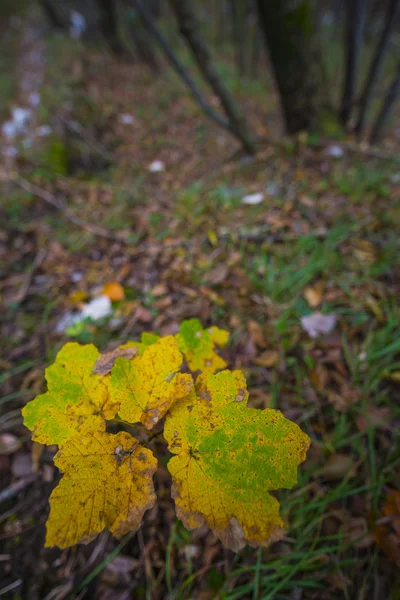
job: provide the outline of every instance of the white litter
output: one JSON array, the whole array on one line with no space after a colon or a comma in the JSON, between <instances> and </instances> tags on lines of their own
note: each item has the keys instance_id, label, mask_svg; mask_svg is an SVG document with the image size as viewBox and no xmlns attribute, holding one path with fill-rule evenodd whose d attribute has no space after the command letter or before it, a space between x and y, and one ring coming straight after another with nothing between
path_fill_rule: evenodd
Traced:
<instances>
[{"instance_id":1,"label":"white litter","mask_svg":"<svg viewBox=\"0 0 400 600\"><path fill-rule=\"evenodd\" d=\"M37 136L43 137L46 136L50 135L52 133L52 129L51 126L47 125L42 125L37 128L36 131Z\"/></svg>"},{"instance_id":2,"label":"white litter","mask_svg":"<svg viewBox=\"0 0 400 600\"><path fill-rule=\"evenodd\" d=\"M82 280L83 276L83 274L77 271L73 273L72 272L71 278L73 282L78 282Z\"/></svg>"},{"instance_id":3,"label":"white litter","mask_svg":"<svg viewBox=\"0 0 400 600\"><path fill-rule=\"evenodd\" d=\"M76 39L80 39L85 30L87 26L85 17L80 13L76 11L72 11L70 15L70 30L69 30L71 38Z\"/></svg>"},{"instance_id":4,"label":"white litter","mask_svg":"<svg viewBox=\"0 0 400 600\"><path fill-rule=\"evenodd\" d=\"M12 119L3 123L2 128L2 132L5 137L11 138L15 138L16 136L25 132L27 124L30 119L32 114L32 110L19 107L13 107L12 110Z\"/></svg>"},{"instance_id":5,"label":"white litter","mask_svg":"<svg viewBox=\"0 0 400 600\"><path fill-rule=\"evenodd\" d=\"M88 302L90 303L85 304L81 312L82 318L90 318L96 320L106 317L112 314L112 306L111 301L109 297L105 295L101 295Z\"/></svg>"},{"instance_id":6,"label":"white litter","mask_svg":"<svg viewBox=\"0 0 400 600\"><path fill-rule=\"evenodd\" d=\"M344 152L341 146L337 145L332 145L327 148L327 154L331 157L337 159L343 158Z\"/></svg>"},{"instance_id":7,"label":"white litter","mask_svg":"<svg viewBox=\"0 0 400 600\"><path fill-rule=\"evenodd\" d=\"M6 121L2 126L2 133L5 137L12 138L16 137L17 134L16 127L13 121Z\"/></svg>"},{"instance_id":8,"label":"white litter","mask_svg":"<svg viewBox=\"0 0 400 600\"><path fill-rule=\"evenodd\" d=\"M264 194L262 193L253 193L255 194L250 194L243 197L242 199L242 203L248 205L256 205L261 203L264 199Z\"/></svg>"},{"instance_id":9,"label":"white litter","mask_svg":"<svg viewBox=\"0 0 400 600\"><path fill-rule=\"evenodd\" d=\"M121 114L119 118L119 122L126 125L130 125L134 123L135 122L135 118L130 114Z\"/></svg>"},{"instance_id":10,"label":"white litter","mask_svg":"<svg viewBox=\"0 0 400 600\"><path fill-rule=\"evenodd\" d=\"M3 147L2 154L5 156L12 158L17 156L18 154L18 149L12 146L8 146L4 148Z\"/></svg>"},{"instance_id":11,"label":"white litter","mask_svg":"<svg viewBox=\"0 0 400 600\"><path fill-rule=\"evenodd\" d=\"M331 333L335 326L336 325L337 317L335 314L331 314L325 315L319 312L316 312L308 316L301 318L301 325L304 331L306 331L311 338L315 338L321 335L325 335Z\"/></svg>"},{"instance_id":12,"label":"white litter","mask_svg":"<svg viewBox=\"0 0 400 600\"><path fill-rule=\"evenodd\" d=\"M165 170L165 166L163 162L159 160L155 160L150 164L148 168L150 172L154 173L159 172L161 172Z\"/></svg>"},{"instance_id":13,"label":"white litter","mask_svg":"<svg viewBox=\"0 0 400 600\"><path fill-rule=\"evenodd\" d=\"M111 301L107 295L100 295L92 300L88 303L83 305L83 307L81 311L77 313L67 313L59 320L56 326L56 333L64 333L69 327L89 318L94 321L96 321L111 315L113 311Z\"/></svg>"},{"instance_id":14,"label":"white litter","mask_svg":"<svg viewBox=\"0 0 400 600\"><path fill-rule=\"evenodd\" d=\"M13 121L16 126L20 132L24 131L32 115L31 109L24 108L18 107L14 107L12 110Z\"/></svg>"},{"instance_id":15,"label":"white litter","mask_svg":"<svg viewBox=\"0 0 400 600\"><path fill-rule=\"evenodd\" d=\"M40 103L41 99L40 94L36 92L32 92L29 96L29 102L31 106L37 107Z\"/></svg>"}]
</instances>

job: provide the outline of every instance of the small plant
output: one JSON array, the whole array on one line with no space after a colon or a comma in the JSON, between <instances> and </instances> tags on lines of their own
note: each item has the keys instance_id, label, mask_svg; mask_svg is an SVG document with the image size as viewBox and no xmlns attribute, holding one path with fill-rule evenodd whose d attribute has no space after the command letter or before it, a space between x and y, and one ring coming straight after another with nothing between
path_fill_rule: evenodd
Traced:
<instances>
[{"instance_id":1,"label":"small plant","mask_svg":"<svg viewBox=\"0 0 400 600\"><path fill-rule=\"evenodd\" d=\"M228 333L216 327L204 329L198 319L182 322L179 334L162 338L145 332L139 342L130 342L109 353L101 355L93 345L66 344L46 372L48 391L27 404L23 411L25 425L33 432L33 440L43 444L57 444L59 448L54 461L64 475L50 497L50 514L47 524L46 545L63 548L79 543L88 543L106 527L117 537L139 527L145 512L156 504L153 476L157 468L157 459L147 446L158 435L151 430L165 417L163 436L172 455L167 465L172 477L172 492L178 517L189 530L207 524L227 547L237 552L247 543L253 546L266 545L282 536L284 524L279 512L279 502L267 491L293 487L297 481L297 467L304 460L310 441L297 425L288 420L277 410L248 408L245 377L241 371L223 370L227 363L215 352L215 346L223 347L228 342ZM127 432L108 433L106 427L111 420L130 425L134 430L146 433L147 442L141 443ZM193 373L201 372L194 381L192 374L181 371L184 360Z\"/></svg>"}]
</instances>

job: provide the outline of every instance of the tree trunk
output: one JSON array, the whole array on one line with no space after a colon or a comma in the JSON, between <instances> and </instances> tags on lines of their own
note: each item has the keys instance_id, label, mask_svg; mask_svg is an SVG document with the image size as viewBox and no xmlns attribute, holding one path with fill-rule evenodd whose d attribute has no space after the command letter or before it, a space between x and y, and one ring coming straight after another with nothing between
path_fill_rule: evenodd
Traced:
<instances>
[{"instance_id":1,"label":"tree trunk","mask_svg":"<svg viewBox=\"0 0 400 600\"><path fill-rule=\"evenodd\" d=\"M270 57L280 95L286 127L289 134L293 134L303 130L310 130L318 124L321 111L325 104L325 90L320 47L316 32L316 26L312 0L257 0L261 26Z\"/></svg>"},{"instance_id":2,"label":"tree trunk","mask_svg":"<svg viewBox=\"0 0 400 600\"><path fill-rule=\"evenodd\" d=\"M400 91L400 61L398 64L396 73L390 86L382 107L371 133L370 142L373 144L377 143L380 139L383 131L384 126L392 110Z\"/></svg>"},{"instance_id":3,"label":"tree trunk","mask_svg":"<svg viewBox=\"0 0 400 600\"><path fill-rule=\"evenodd\" d=\"M255 153L255 146L253 136L239 108L231 95L225 87L216 69L211 57L209 50L200 34L193 11L192 5L190 0L170 0L170 3L176 15L178 21L181 34L185 39L200 70L204 77L220 100L234 133L241 142L245 151L251 154Z\"/></svg>"},{"instance_id":4,"label":"tree trunk","mask_svg":"<svg viewBox=\"0 0 400 600\"><path fill-rule=\"evenodd\" d=\"M371 65L361 98L360 105L360 109L358 121L356 127L356 131L358 135L362 134L367 116L369 107L372 100L374 89L381 70L382 64L390 39L390 37L396 22L396 18L400 4L400 0L390 0L387 10L384 27L374 56Z\"/></svg>"},{"instance_id":5,"label":"tree trunk","mask_svg":"<svg viewBox=\"0 0 400 600\"><path fill-rule=\"evenodd\" d=\"M40 4L47 17L48 20L52 26L56 29L62 30L67 29L68 25L63 19L57 10L56 6L56 2L49 0L40 0Z\"/></svg>"},{"instance_id":6,"label":"tree trunk","mask_svg":"<svg viewBox=\"0 0 400 600\"><path fill-rule=\"evenodd\" d=\"M113 53L120 55L124 53L124 48L119 38L118 29L118 20L117 9L115 0L97 0L97 5L99 12L100 29L104 37L108 43Z\"/></svg>"},{"instance_id":7,"label":"tree trunk","mask_svg":"<svg viewBox=\"0 0 400 600\"><path fill-rule=\"evenodd\" d=\"M354 98L356 89L362 43L367 10L367 0L347 0L346 9L346 56L345 75L340 114L340 119L343 126L347 125L350 119L354 103Z\"/></svg>"},{"instance_id":8,"label":"tree trunk","mask_svg":"<svg viewBox=\"0 0 400 600\"><path fill-rule=\"evenodd\" d=\"M235 61L239 76L244 76L245 72L244 57L244 29L245 25L243 17L243 8L241 0L231 0L232 26L232 30L233 36L232 36L235 54Z\"/></svg>"}]
</instances>

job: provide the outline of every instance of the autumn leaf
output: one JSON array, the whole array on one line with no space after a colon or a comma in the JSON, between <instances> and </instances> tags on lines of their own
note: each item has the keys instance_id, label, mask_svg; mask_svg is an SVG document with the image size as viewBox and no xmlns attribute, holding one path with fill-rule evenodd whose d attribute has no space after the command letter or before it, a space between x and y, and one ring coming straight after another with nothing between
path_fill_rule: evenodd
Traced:
<instances>
[{"instance_id":1,"label":"autumn leaf","mask_svg":"<svg viewBox=\"0 0 400 600\"><path fill-rule=\"evenodd\" d=\"M184 355L189 367L193 372L200 371L204 373L212 373L226 367L226 363L215 351L215 346L224 347L228 341L229 333L217 327L212 327L207 329L203 329L201 322L195 318L182 322L179 333L175 336L178 342L179 348Z\"/></svg>"},{"instance_id":2,"label":"autumn leaf","mask_svg":"<svg viewBox=\"0 0 400 600\"><path fill-rule=\"evenodd\" d=\"M46 546L56 546L63 548L79 543L88 543L106 527L117 537L139 527L145 511L153 507L156 499L152 477L157 468L157 461L151 451L142 447L136 439L124 432L114 435L103 432L88 432L83 436L77 436L68 440L60 449L56 455L54 461L64 475L50 496L50 514L47 524Z\"/></svg>"},{"instance_id":3,"label":"autumn leaf","mask_svg":"<svg viewBox=\"0 0 400 600\"><path fill-rule=\"evenodd\" d=\"M176 341L173 336L165 336L144 349L142 356L137 356L130 360L122 358L117 359L112 370L110 391L113 401L121 406L118 412L120 418L131 423L141 422L146 428L151 429L166 413L175 401L188 395L193 387L193 381L191 375L178 373L182 363L182 357Z\"/></svg>"},{"instance_id":4,"label":"autumn leaf","mask_svg":"<svg viewBox=\"0 0 400 600\"><path fill-rule=\"evenodd\" d=\"M111 372L113 366L115 362L118 357L122 357L130 359L134 357L138 352L138 348L134 346L127 346L123 348L119 347L112 351L102 354L97 360L93 372L95 374L105 375Z\"/></svg>"},{"instance_id":5,"label":"autumn leaf","mask_svg":"<svg viewBox=\"0 0 400 600\"><path fill-rule=\"evenodd\" d=\"M111 400L109 392L109 376L103 376L92 373L100 354L93 345L81 345L77 343L67 343L58 353L54 364L46 369L46 378L48 385L48 391L27 404L22 411L25 426L32 430L33 434L32 439L43 444L55 444L59 445L78 433L84 435L88 432L105 430L105 420L114 418L119 406L115 400Z\"/></svg>"},{"instance_id":6,"label":"autumn leaf","mask_svg":"<svg viewBox=\"0 0 400 600\"><path fill-rule=\"evenodd\" d=\"M253 546L266 545L282 536L284 524L279 512L279 502L267 491L293 487L297 481L297 467L304 460L310 440L297 425L284 418L280 411L270 409L260 410L248 408L246 404L248 397L244 375L239 371L224 371L216 375L200 376L196 384L196 389L191 396L176 403L167 415L164 432L170 451L176 455L167 464L173 479L172 493L176 503L177 515L189 530L207 524L228 548L238 551L247 543Z\"/></svg>"},{"instance_id":7,"label":"autumn leaf","mask_svg":"<svg viewBox=\"0 0 400 600\"><path fill-rule=\"evenodd\" d=\"M123 300L125 297L125 293L123 287L117 282L112 282L105 284L101 293L109 297L112 302L119 301Z\"/></svg>"}]
</instances>

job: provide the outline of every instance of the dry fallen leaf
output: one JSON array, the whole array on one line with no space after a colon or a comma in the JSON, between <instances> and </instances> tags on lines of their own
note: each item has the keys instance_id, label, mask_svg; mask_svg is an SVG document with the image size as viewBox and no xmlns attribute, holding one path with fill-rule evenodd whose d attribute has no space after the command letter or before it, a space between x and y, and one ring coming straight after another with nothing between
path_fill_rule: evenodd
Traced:
<instances>
[{"instance_id":1,"label":"dry fallen leaf","mask_svg":"<svg viewBox=\"0 0 400 600\"><path fill-rule=\"evenodd\" d=\"M269 351L270 350L263 352L261 355L254 359L254 363L260 366L268 368L272 367L277 362L279 358L279 354L277 351L273 350Z\"/></svg>"},{"instance_id":2,"label":"dry fallen leaf","mask_svg":"<svg viewBox=\"0 0 400 600\"><path fill-rule=\"evenodd\" d=\"M267 345L267 341L262 327L258 322L254 320L250 320L248 323L248 329L252 340L255 345L261 348L265 348Z\"/></svg>"},{"instance_id":3,"label":"dry fallen leaf","mask_svg":"<svg viewBox=\"0 0 400 600\"><path fill-rule=\"evenodd\" d=\"M354 254L358 260L362 263L366 265L371 265L375 263L377 259L377 254L375 246L368 240L353 240L352 244L353 248Z\"/></svg>"},{"instance_id":4,"label":"dry fallen leaf","mask_svg":"<svg viewBox=\"0 0 400 600\"><path fill-rule=\"evenodd\" d=\"M137 348L133 347L125 347L123 348L117 348L110 352L102 354L97 360L93 370L93 374L105 375L111 372L111 370L117 358L120 357L130 359L137 354Z\"/></svg>"},{"instance_id":5,"label":"dry fallen leaf","mask_svg":"<svg viewBox=\"0 0 400 600\"><path fill-rule=\"evenodd\" d=\"M317 281L313 286L309 286L305 288L303 295L307 302L311 308L317 308L321 303L323 299L323 293L325 285L323 281Z\"/></svg>"},{"instance_id":6,"label":"dry fallen leaf","mask_svg":"<svg viewBox=\"0 0 400 600\"><path fill-rule=\"evenodd\" d=\"M400 490L390 489L387 492L385 503L383 507L383 519L379 519L374 529L375 537L377 543L390 559L400 567Z\"/></svg>"},{"instance_id":7,"label":"dry fallen leaf","mask_svg":"<svg viewBox=\"0 0 400 600\"><path fill-rule=\"evenodd\" d=\"M10 455L18 451L21 447L21 443L19 439L15 435L6 433L0 435L0 455Z\"/></svg>"},{"instance_id":8,"label":"dry fallen leaf","mask_svg":"<svg viewBox=\"0 0 400 600\"><path fill-rule=\"evenodd\" d=\"M315 478L321 478L327 481L342 479L344 476L349 475L354 464L352 456L345 454L341 453L337 453L329 456L324 466L315 473Z\"/></svg>"}]
</instances>

